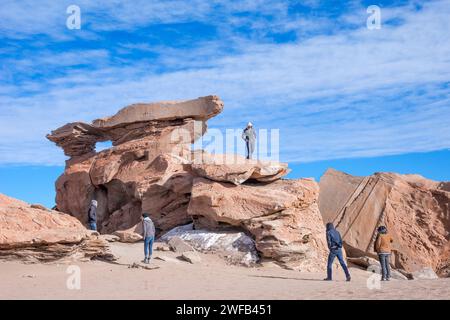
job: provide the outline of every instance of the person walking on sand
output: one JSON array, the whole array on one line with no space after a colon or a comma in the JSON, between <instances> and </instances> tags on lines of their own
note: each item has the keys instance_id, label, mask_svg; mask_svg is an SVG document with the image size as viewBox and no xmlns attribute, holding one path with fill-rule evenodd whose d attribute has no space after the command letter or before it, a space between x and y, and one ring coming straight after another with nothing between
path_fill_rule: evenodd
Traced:
<instances>
[{"instance_id":1,"label":"person walking on sand","mask_svg":"<svg viewBox=\"0 0 450 320\"><path fill-rule=\"evenodd\" d=\"M98 203L96 200L92 200L88 211L88 222L90 230L96 231L97 230L96 219L97 209Z\"/></svg>"},{"instance_id":2,"label":"person walking on sand","mask_svg":"<svg viewBox=\"0 0 450 320\"><path fill-rule=\"evenodd\" d=\"M351 280L351 276L343 258L342 249L342 239L340 234L334 227L332 223L326 223L326 235L328 247L330 251L328 256L327 269L327 276L324 280L328 281L332 281L332 267L334 259L337 257L342 268L346 276L346 280L349 281Z\"/></svg>"},{"instance_id":3,"label":"person walking on sand","mask_svg":"<svg viewBox=\"0 0 450 320\"><path fill-rule=\"evenodd\" d=\"M391 276L390 273L390 257L392 250L391 245L393 241L392 237L387 233L387 229L384 225L377 228L378 233L374 247L375 251L378 255L381 267L382 277L381 281L389 281Z\"/></svg>"},{"instance_id":4,"label":"person walking on sand","mask_svg":"<svg viewBox=\"0 0 450 320\"><path fill-rule=\"evenodd\" d=\"M143 262L147 264L149 263L152 256L153 250L153 246L155 234L155 229L153 221L151 219L147 213L142 214L143 220L143 229L144 247L144 251L145 257Z\"/></svg>"},{"instance_id":5,"label":"person walking on sand","mask_svg":"<svg viewBox=\"0 0 450 320\"><path fill-rule=\"evenodd\" d=\"M253 153L255 148L256 139L256 135L255 131L251 122L248 122L247 126L243 131L242 135L242 139L245 140L246 144L246 148L247 154L246 159L251 159Z\"/></svg>"}]
</instances>

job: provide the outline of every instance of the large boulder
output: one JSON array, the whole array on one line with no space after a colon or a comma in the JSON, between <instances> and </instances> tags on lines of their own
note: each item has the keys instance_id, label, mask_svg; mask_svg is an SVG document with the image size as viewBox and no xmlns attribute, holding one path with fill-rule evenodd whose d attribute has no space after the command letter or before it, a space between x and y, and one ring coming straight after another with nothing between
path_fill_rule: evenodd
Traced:
<instances>
[{"instance_id":1,"label":"large boulder","mask_svg":"<svg viewBox=\"0 0 450 320\"><path fill-rule=\"evenodd\" d=\"M444 277L448 272L450 264L449 236L450 228L450 192L445 189L446 183L441 183L426 179L417 175L403 175L391 173L377 173L372 176L364 177L356 177L331 169L323 175L320 181L320 188L319 207L325 222L333 222L341 233L349 256L374 256L374 245L377 227L381 225L386 225L395 242L392 262L396 268L402 269L410 273L430 267Z\"/></svg>"},{"instance_id":2,"label":"large boulder","mask_svg":"<svg viewBox=\"0 0 450 320\"><path fill-rule=\"evenodd\" d=\"M113 233L114 236L118 237L118 241L124 243L134 243L143 240L143 229L142 222L126 230L118 230Z\"/></svg>"},{"instance_id":3,"label":"large boulder","mask_svg":"<svg viewBox=\"0 0 450 320\"><path fill-rule=\"evenodd\" d=\"M192 190L191 200L189 204L188 212L193 218L197 228L220 229L223 224L244 228L248 232L254 236L257 249L263 257L273 259L288 268L304 271L323 271L327 253L324 232L324 225L317 204L318 193L319 189L317 183L310 179L292 180L280 180L267 184L254 184L236 185L229 183L220 183L202 178L195 178Z\"/></svg>"},{"instance_id":4,"label":"large boulder","mask_svg":"<svg viewBox=\"0 0 450 320\"><path fill-rule=\"evenodd\" d=\"M256 249L254 240L242 231L234 229L220 230L194 229L192 222L191 224L174 228L161 237L160 241L168 242L176 252L180 240L188 244L193 248L201 252L212 253L217 254L231 263L249 266L256 264L259 260L258 254ZM190 250L181 250L185 252Z\"/></svg>"},{"instance_id":5,"label":"large boulder","mask_svg":"<svg viewBox=\"0 0 450 320\"><path fill-rule=\"evenodd\" d=\"M83 259L99 258L110 260L114 258L109 251L108 242L100 238L96 234L88 231L75 217L55 211L33 208L29 204L0 194L0 259L18 259L31 262L47 262L56 261L64 258Z\"/></svg>"}]
</instances>

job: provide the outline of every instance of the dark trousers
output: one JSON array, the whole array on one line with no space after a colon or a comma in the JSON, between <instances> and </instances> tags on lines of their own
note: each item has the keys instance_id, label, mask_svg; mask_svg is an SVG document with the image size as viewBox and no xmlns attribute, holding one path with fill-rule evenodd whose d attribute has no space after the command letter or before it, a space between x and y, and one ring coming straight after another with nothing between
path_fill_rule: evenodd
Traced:
<instances>
[{"instance_id":1,"label":"dark trousers","mask_svg":"<svg viewBox=\"0 0 450 320\"><path fill-rule=\"evenodd\" d=\"M327 270L327 277L328 279L332 279L332 266L335 258L337 257L341 266L342 267L347 278L351 277L350 276L348 269L343 258L342 249L338 248L340 249L331 249L328 257Z\"/></svg>"},{"instance_id":2,"label":"dark trousers","mask_svg":"<svg viewBox=\"0 0 450 320\"><path fill-rule=\"evenodd\" d=\"M246 140L246 147L247 159L251 159L255 148L255 141L253 140Z\"/></svg>"},{"instance_id":3,"label":"dark trousers","mask_svg":"<svg viewBox=\"0 0 450 320\"><path fill-rule=\"evenodd\" d=\"M382 279L389 279L390 277L390 254L385 254L381 253L383 254L378 254L379 259L381 267L382 275Z\"/></svg>"}]
</instances>

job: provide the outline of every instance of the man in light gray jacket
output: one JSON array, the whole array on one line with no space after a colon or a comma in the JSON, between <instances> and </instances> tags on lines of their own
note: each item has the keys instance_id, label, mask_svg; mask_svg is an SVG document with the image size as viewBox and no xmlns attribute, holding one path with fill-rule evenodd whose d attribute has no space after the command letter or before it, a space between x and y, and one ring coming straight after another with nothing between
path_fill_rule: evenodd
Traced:
<instances>
[{"instance_id":1,"label":"man in light gray jacket","mask_svg":"<svg viewBox=\"0 0 450 320\"><path fill-rule=\"evenodd\" d=\"M253 153L255 148L256 139L256 135L255 131L251 122L249 122L244 130L242 134L242 139L246 141L247 157L247 159L251 159Z\"/></svg>"},{"instance_id":2,"label":"man in light gray jacket","mask_svg":"<svg viewBox=\"0 0 450 320\"><path fill-rule=\"evenodd\" d=\"M148 213L143 213L142 218L143 216L143 230L144 246L144 250L145 258L143 262L147 264L149 263L152 255L153 250L153 246L155 235L155 227L153 222L150 218Z\"/></svg>"}]
</instances>

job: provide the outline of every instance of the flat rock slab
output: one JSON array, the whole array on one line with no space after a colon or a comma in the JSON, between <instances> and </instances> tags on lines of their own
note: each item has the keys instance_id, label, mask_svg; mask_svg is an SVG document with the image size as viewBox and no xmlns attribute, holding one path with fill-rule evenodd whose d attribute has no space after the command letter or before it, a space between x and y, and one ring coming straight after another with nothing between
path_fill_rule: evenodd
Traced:
<instances>
[{"instance_id":1,"label":"flat rock slab","mask_svg":"<svg viewBox=\"0 0 450 320\"><path fill-rule=\"evenodd\" d=\"M177 236L175 236L170 239L168 243L174 252L181 253L192 251L195 251L195 249L181 238Z\"/></svg>"},{"instance_id":2,"label":"flat rock slab","mask_svg":"<svg viewBox=\"0 0 450 320\"><path fill-rule=\"evenodd\" d=\"M120 241L120 237L119 237L115 235L111 235L107 234L108 235L101 235L100 237L105 240L109 242L115 242Z\"/></svg>"},{"instance_id":3,"label":"flat rock slab","mask_svg":"<svg viewBox=\"0 0 450 320\"><path fill-rule=\"evenodd\" d=\"M136 262L128 266L129 269L138 269L153 270L161 268L159 266L155 266L150 263L151 264L137 263Z\"/></svg>"},{"instance_id":4,"label":"flat rock slab","mask_svg":"<svg viewBox=\"0 0 450 320\"><path fill-rule=\"evenodd\" d=\"M160 256L153 258L159 260L166 262L176 263L180 263L180 259L179 261L178 259L166 256Z\"/></svg>"},{"instance_id":5,"label":"flat rock slab","mask_svg":"<svg viewBox=\"0 0 450 320\"><path fill-rule=\"evenodd\" d=\"M164 243L160 243L162 244L157 244L155 245L155 249L156 251L160 251L167 252L172 250L170 246Z\"/></svg>"},{"instance_id":6,"label":"flat rock slab","mask_svg":"<svg viewBox=\"0 0 450 320\"><path fill-rule=\"evenodd\" d=\"M414 280L432 280L437 279L439 278L432 268L428 267L427 267L412 273L412 276Z\"/></svg>"},{"instance_id":7,"label":"flat rock slab","mask_svg":"<svg viewBox=\"0 0 450 320\"><path fill-rule=\"evenodd\" d=\"M192 264L196 264L201 263L201 257L197 254L199 253L189 251L188 252L184 252L179 258L182 260L186 261Z\"/></svg>"}]
</instances>

